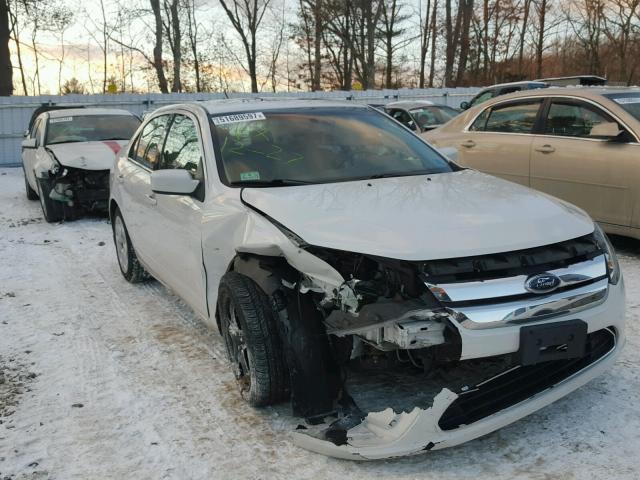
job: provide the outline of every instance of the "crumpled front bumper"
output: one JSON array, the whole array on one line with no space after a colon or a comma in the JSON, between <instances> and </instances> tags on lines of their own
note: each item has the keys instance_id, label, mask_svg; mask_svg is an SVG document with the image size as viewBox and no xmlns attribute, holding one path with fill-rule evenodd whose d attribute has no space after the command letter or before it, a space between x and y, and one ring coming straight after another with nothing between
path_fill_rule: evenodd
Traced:
<instances>
[{"instance_id":1,"label":"crumpled front bumper","mask_svg":"<svg viewBox=\"0 0 640 480\"><path fill-rule=\"evenodd\" d=\"M622 281L617 285L611 286L607 300L598 306L580 313L579 318L588 324L590 333L603 329L615 332L613 347L599 358L583 368L527 398L471 423L447 431L440 428L439 421L448 408L458 399L458 395L445 387L434 398L432 405L427 408L416 407L410 412L395 413L391 408L381 411L369 413L361 423L347 431L347 444L339 445L324 439L321 433L321 426L298 430L293 433L296 444L308 450L334 457L357 460L369 460L411 455L458 445L490 433L514 422L550 404L589 382L613 365L625 342L624 323L624 285ZM474 336L480 333L484 337L490 334L491 329L477 331L460 328L464 333L472 335L471 343L475 344L479 339ZM510 328L497 329L501 334L510 333ZM570 318L557 318L553 321L567 320ZM465 334L462 338L464 350Z\"/></svg>"},{"instance_id":2,"label":"crumpled front bumper","mask_svg":"<svg viewBox=\"0 0 640 480\"><path fill-rule=\"evenodd\" d=\"M308 450L334 457L355 460L372 460L411 455L458 445L490 433L514 422L540 409L565 396L598 376L613 365L624 343L624 337L618 337L615 348L599 360L583 370L550 388L522 402L469 425L462 426L454 430L444 431L437 425L440 417L458 396L445 388L435 398L432 406L426 409L414 408L412 412L396 414L390 409L369 414L362 423L347 432L347 444L339 446L329 441L314 437L301 430L294 432L294 443Z\"/></svg>"}]
</instances>

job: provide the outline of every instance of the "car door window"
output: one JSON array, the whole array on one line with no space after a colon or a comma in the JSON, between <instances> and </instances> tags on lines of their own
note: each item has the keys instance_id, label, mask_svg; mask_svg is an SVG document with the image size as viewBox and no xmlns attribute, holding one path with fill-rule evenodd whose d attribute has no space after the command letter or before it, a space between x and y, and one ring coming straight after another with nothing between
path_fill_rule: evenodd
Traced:
<instances>
[{"instance_id":1,"label":"car door window","mask_svg":"<svg viewBox=\"0 0 640 480\"><path fill-rule=\"evenodd\" d=\"M532 133L541 103L541 101L537 101L513 103L493 107L488 110L484 131L490 132L511 133ZM476 122L481 119L479 117Z\"/></svg>"},{"instance_id":2,"label":"car door window","mask_svg":"<svg viewBox=\"0 0 640 480\"><path fill-rule=\"evenodd\" d=\"M402 110L392 110L391 112L391 116L399 122L406 126L410 126L412 124L413 120L409 114L406 111Z\"/></svg>"},{"instance_id":3,"label":"car door window","mask_svg":"<svg viewBox=\"0 0 640 480\"><path fill-rule=\"evenodd\" d=\"M615 122L610 116L596 107L585 103L553 101L550 106L545 123L544 134L569 137L589 138L593 127L602 123Z\"/></svg>"},{"instance_id":4,"label":"car door window","mask_svg":"<svg viewBox=\"0 0 640 480\"><path fill-rule=\"evenodd\" d=\"M138 163L152 170L156 168L160 159L170 115L162 115L152 119L143 129L137 142L135 154L132 159Z\"/></svg>"},{"instance_id":5,"label":"car door window","mask_svg":"<svg viewBox=\"0 0 640 480\"><path fill-rule=\"evenodd\" d=\"M32 138L36 138L36 145L39 146L41 142L42 136L42 132L44 123L42 119L38 119L34 128L32 132Z\"/></svg>"},{"instance_id":6,"label":"car door window","mask_svg":"<svg viewBox=\"0 0 640 480\"><path fill-rule=\"evenodd\" d=\"M476 97L471 101L471 106L479 105L480 104L494 97L494 92L493 90L489 90L487 91L482 93Z\"/></svg>"},{"instance_id":7,"label":"car door window","mask_svg":"<svg viewBox=\"0 0 640 480\"><path fill-rule=\"evenodd\" d=\"M161 163L159 169L183 169L188 171L195 179L203 180L202 157L202 152L195 122L189 117L182 115L176 115L171 124L165 145Z\"/></svg>"},{"instance_id":8,"label":"car door window","mask_svg":"<svg viewBox=\"0 0 640 480\"><path fill-rule=\"evenodd\" d=\"M514 86L510 87L506 87L500 90L500 94L498 95L504 95L520 91L522 90L522 87L520 86Z\"/></svg>"}]
</instances>

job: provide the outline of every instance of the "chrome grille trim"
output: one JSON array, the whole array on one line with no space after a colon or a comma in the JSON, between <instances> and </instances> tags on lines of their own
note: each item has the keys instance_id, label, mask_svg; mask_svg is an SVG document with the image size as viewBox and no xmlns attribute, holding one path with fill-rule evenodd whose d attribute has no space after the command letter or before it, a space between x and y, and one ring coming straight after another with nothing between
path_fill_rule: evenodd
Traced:
<instances>
[{"instance_id":1,"label":"chrome grille trim","mask_svg":"<svg viewBox=\"0 0 640 480\"><path fill-rule=\"evenodd\" d=\"M473 330L511 326L518 324L543 320L562 315L576 314L582 311L604 303L608 295L608 277L596 282L567 291L557 292L550 295L510 302L493 304L475 305L464 307L447 307L448 312L464 327Z\"/></svg>"},{"instance_id":2,"label":"chrome grille trim","mask_svg":"<svg viewBox=\"0 0 640 480\"><path fill-rule=\"evenodd\" d=\"M478 281L447 283L438 284L425 282L426 285L436 298L446 306L448 303L483 301L494 299L499 302L501 298L526 295L537 299L540 295L531 293L524 287L529 276L525 275L519 275L510 277ZM577 287L583 284L592 283L607 276L607 266L604 254L585 261L573 264L565 268L550 270L541 273L550 273L557 276L561 281L558 289L564 291L568 289Z\"/></svg>"}]
</instances>

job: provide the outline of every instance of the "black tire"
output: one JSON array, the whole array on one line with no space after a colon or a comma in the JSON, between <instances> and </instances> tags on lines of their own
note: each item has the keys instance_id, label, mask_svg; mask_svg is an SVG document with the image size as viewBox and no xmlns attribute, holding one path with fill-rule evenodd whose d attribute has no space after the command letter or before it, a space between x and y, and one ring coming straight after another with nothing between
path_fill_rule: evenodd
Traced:
<instances>
[{"instance_id":1,"label":"black tire","mask_svg":"<svg viewBox=\"0 0 640 480\"><path fill-rule=\"evenodd\" d=\"M26 196L28 200L38 200L38 193L34 190L31 187L28 181L26 173L23 168L24 179L25 183Z\"/></svg>"},{"instance_id":2,"label":"black tire","mask_svg":"<svg viewBox=\"0 0 640 480\"><path fill-rule=\"evenodd\" d=\"M44 181L36 177L36 182L38 189L38 195L45 220L49 223L59 222L65 218L65 205L50 198L49 195L51 191L51 186L46 180Z\"/></svg>"},{"instance_id":3,"label":"black tire","mask_svg":"<svg viewBox=\"0 0 640 480\"><path fill-rule=\"evenodd\" d=\"M274 404L286 399L288 392L287 374L274 311L267 296L253 280L236 272L228 272L221 280L218 299L218 310L222 335L225 343L228 358L240 386L243 398L255 408Z\"/></svg>"},{"instance_id":4,"label":"black tire","mask_svg":"<svg viewBox=\"0 0 640 480\"><path fill-rule=\"evenodd\" d=\"M127 281L131 283L138 283L148 279L149 275L141 264L137 258L133 245L131 241L123 218L118 208L116 208L113 215L112 222L112 229L114 242L118 263L122 274Z\"/></svg>"}]
</instances>

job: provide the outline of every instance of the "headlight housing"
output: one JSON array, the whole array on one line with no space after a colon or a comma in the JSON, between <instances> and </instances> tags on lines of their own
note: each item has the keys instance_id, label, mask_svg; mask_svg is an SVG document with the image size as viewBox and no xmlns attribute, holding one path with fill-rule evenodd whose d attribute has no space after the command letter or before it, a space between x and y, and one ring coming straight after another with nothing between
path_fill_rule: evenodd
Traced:
<instances>
[{"instance_id":1,"label":"headlight housing","mask_svg":"<svg viewBox=\"0 0 640 480\"><path fill-rule=\"evenodd\" d=\"M594 234L596 241L605 254L607 265L607 269L610 283L614 285L618 283L621 277L621 273L619 264L616 253L608 238L598 224L594 224Z\"/></svg>"}]
</instances>

